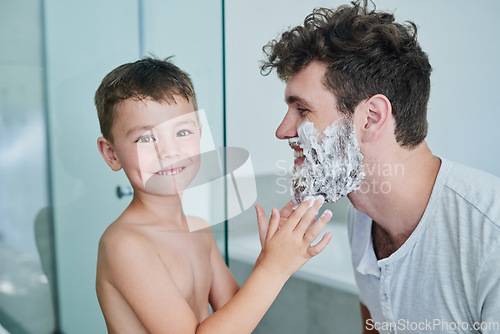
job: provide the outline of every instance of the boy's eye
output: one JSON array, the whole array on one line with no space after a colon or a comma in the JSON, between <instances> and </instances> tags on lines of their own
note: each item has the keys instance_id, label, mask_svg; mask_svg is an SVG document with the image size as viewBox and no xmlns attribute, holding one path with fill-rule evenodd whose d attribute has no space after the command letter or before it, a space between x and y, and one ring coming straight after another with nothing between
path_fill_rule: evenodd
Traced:
<instances>
[{"instance_id":1,"label":"boy's eye","mask_svg":"<svg viewBox=\"0 0 500 334\"><path fill-rule=\"evenodd\" d=\"M181 137L188 136L190 134L192 134L192 132L186 129L182 130L181 130L177 132L177 137Z\"/></svg>"},{"instance_id":2,"label":"boy's eye","mask_svg":"<svg viewBox=\"0 0 500 334\"><path fill-rule=\"evenodd\" d=\"M150 143L155 141L155 138L153 136L149 135L145 135L140 137L136 140L136 142L143 143Z\"/></svg>"}]
</instances>

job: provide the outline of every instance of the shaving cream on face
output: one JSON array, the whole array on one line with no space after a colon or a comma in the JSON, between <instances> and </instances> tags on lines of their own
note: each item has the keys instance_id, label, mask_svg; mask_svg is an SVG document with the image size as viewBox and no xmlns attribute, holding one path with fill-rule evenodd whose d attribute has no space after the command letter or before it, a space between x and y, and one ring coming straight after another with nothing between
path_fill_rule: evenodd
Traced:
<instances>
[{"instance_id":1,"label":"shaving cream on face","mask_svg":"<svg viewBox=\"0 0 500 334\"><path fill-rule=\"evenodd\" d=\"M307 198L305 197L321 195L325 198L325 202L333 203L343 196L357 189L365 175L363 171L363 158L356 138L352 121L346 118L341 118L330 125L320 134L315 128L313 123L306 121L299 126L298 131L299 145L303 151L305 158L300 166L295 165L291 180L291 190L296 206Z\"/></svg>"}]
</instances>

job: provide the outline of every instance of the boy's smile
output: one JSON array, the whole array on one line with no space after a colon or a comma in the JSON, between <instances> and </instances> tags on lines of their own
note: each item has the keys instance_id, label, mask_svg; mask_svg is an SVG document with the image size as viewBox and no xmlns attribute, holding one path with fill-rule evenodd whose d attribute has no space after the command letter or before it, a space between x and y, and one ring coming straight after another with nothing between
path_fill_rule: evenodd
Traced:
<instances>
[{"instance_id":1,"label":"boy's smile","mask_svg":"<svg viewBox=\"0 0 500 334\"><path fill-rule=\"evenodd\" d=\"M176 175L185 170L186 167L178 167L180 168L175 168L169 169L169 168L156 172L155 175L165 175L169 176Z\"/></svg>"}]
</instances>

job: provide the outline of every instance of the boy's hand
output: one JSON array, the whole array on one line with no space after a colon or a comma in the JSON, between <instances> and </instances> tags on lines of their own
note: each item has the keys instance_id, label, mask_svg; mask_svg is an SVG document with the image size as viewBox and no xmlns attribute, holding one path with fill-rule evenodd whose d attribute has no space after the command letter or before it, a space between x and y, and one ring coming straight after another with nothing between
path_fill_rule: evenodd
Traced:
<instances>
[{"instance_id":1,"label":"boy's hand","mask_svg":"<svg viewBox=\"0 0 500 334\"><path fill-rule=\"evenodd\" d=\"M258 226L259 230L259 235L261 246L261 251L254 265L254 268L259 265L262 260L262 255L263 257L262 251L264 247L269 224L267 217L263 208L258 203L255 207L257 215ZM291 199L280 212L280 221L279 225L282 226L287 220L293 211L294 203Z\"/></svg>"},{"instance_id":2,"label":"boy's hand","mask_svg":"<svg viewBox=\"0 0 500 334\"><path fill-rule=\"evenodd\" d=\"M257 215L258 226L259 230L259 235L262 249L264 248L266 236L267 235L269 223L267 217L263 208L258 203L255 207ZM291 199L280 212L280 219L279 226L282 226L287 220L293 211L294 202Z\"/></svg>"},{"instance_id":3,"label":"boy's hand","mask_svg":"<svg viewBox=\"0 0 500 334\"><path fill-rule=\"evenodd\" d=\"M260 239L263 244L262 259L261 265L275 273L289 277L310 259L320 253L327 245L331 239L331 233L326 233L321 240L315 245L311 247L311 243L316 239L332 216L331 211L326 210L320 218L314 222L317 212L325 200L321 197L301 203L283 223L280 212L273 207L271 218L267 227L267 233L264 240ZM262 235L262 220L262 215L259 220L259 228ZM288 204L282 211L286 216ZM315 202L310 206L311 201Z\"/></svg>"}]
</instances>

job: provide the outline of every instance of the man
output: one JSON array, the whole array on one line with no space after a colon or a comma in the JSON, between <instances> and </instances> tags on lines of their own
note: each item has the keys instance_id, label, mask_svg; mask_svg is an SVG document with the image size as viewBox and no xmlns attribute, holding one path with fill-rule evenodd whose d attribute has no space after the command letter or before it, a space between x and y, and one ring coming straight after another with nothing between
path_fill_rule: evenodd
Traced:
<instances>
[{"instance_id":1,"label":"man","mask_svg":"<svg viewBox=\"0 0 500 334\"><path fill-rule=\"evenodd\" d=\"M261 68L266 76L274 67L279 77L286 82L285 100L289 108L275 135L281 139L288 139L295 152L295 171L292 177L296 203L318 193L333 201L346 193L353 206L348 225L356 280L360 291L361 310L365 332L500 332L500 197L500 178L434 156L425 141L427 130L426 110L430 92L430 65L416 38L416 26L411 22L405 25L396 23L393 15L368 9L367 0L332 10L320 8L305 18L304 25L290 29L264 47L267 58Z\"/></svg>"}]
</instances>

